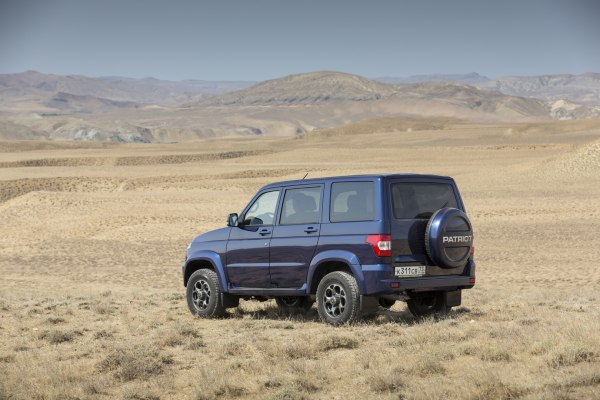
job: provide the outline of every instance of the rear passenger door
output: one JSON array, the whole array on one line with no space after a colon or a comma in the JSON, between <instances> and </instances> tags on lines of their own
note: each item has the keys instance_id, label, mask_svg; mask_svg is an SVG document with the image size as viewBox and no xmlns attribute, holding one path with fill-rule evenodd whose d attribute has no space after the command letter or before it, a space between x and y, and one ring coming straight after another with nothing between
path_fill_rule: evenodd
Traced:
<instances>
[{"instance_id":1,"label":"rear passenger door","mask_svg":"<svg viewBox=\"0 0 600 400\"><path fill-rule=\"evenodd\" d=\"M293 288L301 287L306 281L309 266L314 254L318 242L321 226L323 189L324 185L311 185L309 186L301 186L289 187L284 190L282 203L278 217L277 223L274 227L270 245L270 270L271 282L278 287Z\"/></svg>"}]
</instances>

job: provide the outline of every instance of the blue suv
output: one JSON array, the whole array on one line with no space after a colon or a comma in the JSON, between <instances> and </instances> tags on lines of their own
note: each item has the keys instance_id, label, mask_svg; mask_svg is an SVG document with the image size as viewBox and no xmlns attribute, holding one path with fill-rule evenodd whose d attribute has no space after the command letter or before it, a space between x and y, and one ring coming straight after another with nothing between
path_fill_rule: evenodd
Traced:
<instances>
[{"instance_id":1,"label":"blue suv","mask_svg":"<svg viewBox=\"0 0 600 400\"><path fill-rule=\"evenodd\" d=\"M417 317L438 313L447 313L451 307L461 305L461 290L472 288L475 283L475 263L473 259L473 230L454 179L442 176L406 174L349 176L290 181L270 184L260 189L241 213L229 215L227 227L208 232L197 237L189 244L183 270L183 282L187 289L187 303L192 314L204 317L222 316L227 308L238 307L239 299L264 301L272 298L284 309L310 309L316 300L319 317L325 322L336 325L346 323L375 313L379 307L389 308L398 300L406 301L411 312Z\"/></svg>"}]
</instances>

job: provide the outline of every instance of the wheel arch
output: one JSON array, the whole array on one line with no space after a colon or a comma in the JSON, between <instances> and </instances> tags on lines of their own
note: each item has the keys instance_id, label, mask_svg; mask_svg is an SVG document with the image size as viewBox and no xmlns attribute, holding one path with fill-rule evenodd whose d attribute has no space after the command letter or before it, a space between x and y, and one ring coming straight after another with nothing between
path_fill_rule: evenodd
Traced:
<instances>
[{"instance_id":1,"label":"wheel arch","mask_svg":"<svg viewBox=\"0 0 600 400\"><path fill-rule=\"evenodd\" d=\"M187 286L189 279L193 273L200 269L205 268L213 270L217 275L221 288L221 292L228 292L228 284L220 257L217 253L207 251L195 254L186 261L184 271L184 285Z\"/></svg>"},{"instance_id":2,"label":"wheel arch","mask_svg":"<svg viewBox=\"0 0 600 400\"><path fill-rule=\"evenodd\" d=\"M307 283L308 284L307 291L308 294L316 294L318 285L321 279L328 274L335 271L343 271L351 274L356 279L361 295L365 290L364 279L358 257L354 254L348 251L343 251L333 250L323 252L316 255L310 265L308 274Z\"/></svg>"}]
</instances>

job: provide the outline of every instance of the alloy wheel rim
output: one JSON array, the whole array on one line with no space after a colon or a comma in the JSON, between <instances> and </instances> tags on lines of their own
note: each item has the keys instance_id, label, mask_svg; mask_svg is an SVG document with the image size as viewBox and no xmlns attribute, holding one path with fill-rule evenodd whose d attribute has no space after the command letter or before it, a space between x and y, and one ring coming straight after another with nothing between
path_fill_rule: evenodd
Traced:
<instances>
[{"instance_id":1,"label":"alloy wheel rim","mask_svg":"<svg viewBox=\"0 0 600 400\"><path fill-rule=\"evenodd\" d=\"M325 289L323 297L323 301L325 310L328 315L333 318L338 318L342 315L346 308L347 299L346 297L346 293L343 287L337 283L332 283Z\"/></svg>"},{"instance_id":2,"label":"alloy wheel rim","mask_svg":"<svg viewBox=\"0 0 600 400\"><path fill-rule=\"evenodd\" d=\"M192 295L192 299L195 306L198 310L203 311L207 309L209 304L211 292L210 287L207 281L203 280L198 280L194 285Z\"/></svg>"}]
</instances>

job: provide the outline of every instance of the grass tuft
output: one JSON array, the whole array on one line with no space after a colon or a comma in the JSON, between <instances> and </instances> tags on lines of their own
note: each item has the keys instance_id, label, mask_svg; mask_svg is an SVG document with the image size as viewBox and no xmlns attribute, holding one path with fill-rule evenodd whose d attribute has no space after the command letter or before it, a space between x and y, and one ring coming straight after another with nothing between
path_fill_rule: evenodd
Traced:
<instances>
[{"instance_id":1,"label":"grass tuft","mask_svg":"<svg viewBox=\"0 0 600 400\"><path fill-rule=\"evenodd\" d=\"M475 400L510 400L522 397L526 393L523 389L501 381L493 381L491 382L485 383L478 386L478 390L473 397Z\"/></svg>"},{"instance_id":2,"label":"grass tuft","mask_svg":"<svg viewBox=\"0 0 600 400\"><path fill-rule=\"evenodd\" d=\"M82 333L78 331L70 331L50 330L46 330L41 332L38 336L39 339L46 340L52 344L59 344L73 341L76 336L82 335Z\"/></svg>"},{"instance_id":3,"label":"grass tuft","mask_svg":"<svg viewBox=\"0 0 600 400\"><path fill-rule=\"evenodd\" d=\"M337 349L353 349L359 347L359 341L351 337L347 336L327 336L319 341L319 348L323 351L327 351Z\"/></svg>"},{"instance_id":4,"label":"grass tuft","mask_svg":"<svg viewBox=\"0 0 600 400\"><path fill-rule=\"evenodd\" d=\"M395 392L401 389L405 386L404 378L402 374L402 371L398 369L391 370L393 371L385 370L379 370L371 375L369 385L372 390L377 393Z\"/></svg>"},{"instance_id":5,"label":"grass tuft","mask_svg":"<svg viewBox=\"0 0 600 400\"><path fill-rule=\"evenodd\" d=\"M125 381L131 381L137 379L146 379L163 373L168 365L173 364L173 357L168 354L163 354L160 350L146 346L136 345L130 348L122 348L116 349L97 365L99 372L113 372L115 378Z\"/></svg>"},{"instance_id":6,"label":"grass tuft","mask_svg":"<svg viewBox=\"0 0 600 400\"><path fill-rule=\"evenodd\" d=\"M570 347L558 350L557 350L550 354L550 356L547 361L548 365L554 368L558 368L566 366L570 366L585 362L592 362L597 359L598 355L595 351L586 349L579 347Z\"/></svg>"},{"instance_id":7,"label":"grass tuft","mask_svg":"<svg viewBox=\"0 0 600 400\"><path fill-rule=\"evenodd\" d=\"M499 348L495 346L490 346L492 347L487 347L482 350L480 354L480 359L483 361L488 361L499 362L504 361L506 362L511 361L512 357L508 352L503 349Z\"/></svg>"},{"instance_id":8,"label":"grass tuft","mask_svg":"<svg viewBox=\"0 0 600 400\"><path fill-rule=\"evenodd\" d=\"M63 318L59 317L49 317L47 320L48 323L56 325L56 324L60 324L65 322L67 321Z\"/></svg>"}]
</instances>

